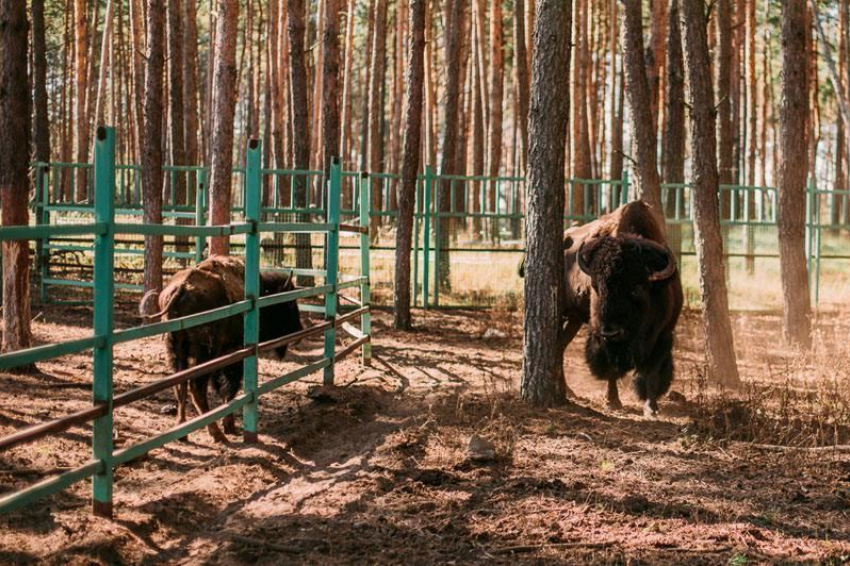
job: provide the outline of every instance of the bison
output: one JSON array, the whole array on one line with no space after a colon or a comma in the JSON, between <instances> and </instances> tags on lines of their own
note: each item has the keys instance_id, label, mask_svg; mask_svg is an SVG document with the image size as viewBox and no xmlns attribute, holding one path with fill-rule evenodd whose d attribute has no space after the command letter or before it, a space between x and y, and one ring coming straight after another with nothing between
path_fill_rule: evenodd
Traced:
<instances>
[{"instance_id":1,"label":"bison","mask_svg":"<svg viewBox=\"0 0 850 566\"><path fill-rule=\"evenodd\" d=\"M159 312L149 318L176 319L232 304L244 299L244 265L242 260L227 256L212 256L193 267L182 270L175 274L158 297ZM243 317L233 316L215 322L166 334L168 355L173 371L178 372L237 350L243 346ZM191 379L188 387L191 399L199 415L209 411L208 388L213 387L225 402L232 400L242 386L242 364L233 364L217 372ZM297 305L295 300L263 308L260 313L259 336L261 342L279 338L303 329ZM293 290L292 278L276 272L260 272L260 295L265 296ZM185 382L175 388L178 410L177 421L184 423L187 386ZM208 429L214 440L224 443L228 439L213 422ZM223 419L225 433L236 434L232 413ZM288 349L284 344L275 350L275 354L282 359Z\"/></svg>"},{"instance_id":2,"label":"bison","mask_svg":"<svg viewBox=\"0 0 850 566\"><path fill-rule=\"evenodd\" d=\"M616 381L634 369L633 386L638 397L645 402L644 413L653 417L658 412L657 400L668 391L673 379L672 349L675 329L683 304L682 286L674 255L666 245L663 228L650 206L640 200L622 206L609 214L585 225L570 228L565 232L563 243L565 265L566 291L561 310L564 322L562 347L566 348L584 324L590 326L584 355L592 374L597 378L608 382L607 403L613 410L622 408Z\"/></svg>"}]
</instances>

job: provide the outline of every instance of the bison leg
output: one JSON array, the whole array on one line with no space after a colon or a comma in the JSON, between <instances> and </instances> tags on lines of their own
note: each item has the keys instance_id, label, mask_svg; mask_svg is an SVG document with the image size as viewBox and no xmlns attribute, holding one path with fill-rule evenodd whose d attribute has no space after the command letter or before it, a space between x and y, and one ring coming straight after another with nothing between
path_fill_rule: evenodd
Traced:
<instances>
[{"instance_id":1,"label":"bison leg","mask_svg":"<svg viewBox=\"0 0 850 566\"><path fill-rule=\"evenodd\" d=\"M644 412L645 416L656 416L658 412L657 400L668 391L673 379L672 336L661 336L654 349L653 354L650 358L650 363L643 367L639 368L633 381L636 393L641 400L645 401Z\"/></svg>"},{"instance_id":2,"label":"bison leg","mask_svg":"<svg viewBox=\"0 0 850 566\"><path fill-rule=\"evenodd\" d=\"M209 404L207 395L208 383L208 378L203 377L190 380L190 384L189 388L191 397L194 405L199 415L205 414L209 412ZM222 443L227 443L227 438L215 422L208 424L208 431L214 441Z\"/></svg>"},{"instance_id":3,"label":"bison leg","mask_svg":"<svg viewBox=\"0 0 850 566\"><path fill-rule=\"evenodd\" d=\"M242 365L238 364L229 367L216 377L216 383L219 395L224 403L228 403L234 399L240 390L242 382ZM233 412L223 418L222 423L225 434L237 435L238 433L235 423L235 418Z\"/></svg>"},{"instance_id":4,"label":"bison leg","mask_svg":"<svg viewBox=\"0 0 850 566\"><path fill-rule=\"evenodd\" d=\"M608 381L606 398L607 402L607 407L612 410L621 410L623 407L622 403L619 397L617 379L610 379Z\"/></svg>"},{"instance_id":5,"label":"bison leg","mask_svg":"<svg viewBox=\"0 0 850 566\"><path fill-rule=\"evenodd\" d=\"M566 349L575 337L583 324L581 320L577 318L571 319L565 316L563 330L560 337L559 345L561 352L561 357L563 360ZM565 391L568 396L574 398L578 396L571 390L565 379Z\"/></svg>"}]
</instances>

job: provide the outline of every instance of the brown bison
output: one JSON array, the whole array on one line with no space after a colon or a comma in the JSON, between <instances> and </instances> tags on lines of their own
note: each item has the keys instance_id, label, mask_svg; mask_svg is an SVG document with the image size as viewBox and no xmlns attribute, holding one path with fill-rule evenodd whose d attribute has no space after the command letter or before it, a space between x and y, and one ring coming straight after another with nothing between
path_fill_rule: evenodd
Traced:
<instances>
[{"instance_id":1,"label":"brown bison","mask_svg":"<svg viewBox=\"0 0 850 566\"><path fill-rule=\"evenodd\" d=\"M610 408L622 408L616 381L634 369L633 383L636 394L645 404L644 414L655 415L658 410L657 400L668 391L673 379L672 351L674 331L683 303L682 287L674 255L666 245L663 229L652 209L641 200L621 206L611 213L585 225L571 228L565 232L563 243L565 263L566 291L562 312L564 319L564 349L571 342L583 324L588 324L589 331L585 349L585 358L592 373L597 378L608 382L607 401Z\"/></svg>"},{"instance_id":2,"label":"brown bison","mask_svg":"<svg viewBox=\"0 0 850 566\"><path fill-rule=\"evenodd\" d=\"M176 319L232 304L244 299L244 265L241 259L225 256L212 256L193 267L182 270L175 274L157 298L160 312L148 318ZM168 355L173 371L178 372L237 350L243 346L243 316L234 316L212 323L166 334ZM199 415L209 411L208 390L211 385L225 402L232 400L242 386L242 363L229 365L219 372L191 379L188 387L191 399ZM303 329L296 300L263 308L260 313L260 342L268 341ZM260 279L260 296L276 294L294 289L291 277L275 272L262 272ZM178 410L178 423L185 422L186 382L175 388ZM226 442L226 437L214 422L207 428L215 441ZM233 415L223 418L225 433L236 434ZM274 351L281 359L287 350L285 345Z\"/></svg>"}]
</instances>

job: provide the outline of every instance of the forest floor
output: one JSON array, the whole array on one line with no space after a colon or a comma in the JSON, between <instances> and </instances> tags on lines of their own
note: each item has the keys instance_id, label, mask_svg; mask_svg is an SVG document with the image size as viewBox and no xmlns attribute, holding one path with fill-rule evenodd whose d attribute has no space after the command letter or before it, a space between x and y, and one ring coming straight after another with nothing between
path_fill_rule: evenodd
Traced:
<instances>
[{"instance_id":1,"label":"forest floor","mask_svg":"<svg viewBox=\"0 0 850 566\"><path fill-rule=\"evenodd\" d=\"M819 317L816 353L807 357L786 353L780 345L777 315L736 315L734 323L745 390L735 394L710 388L703 379L701 325L697 312L684 315L677 338L675 394L662 400L660 418L646 419L629 391L624 392L625 410L615 413L604 408L604 384L591 379L581 358L583 333L568 351L567 380L577 396L566 407L537 411L517 400L521 366L521 319L515 312L418 312L414 333L393 332L387 313L376 313L373 367L364 369L353 356L338 366L338 387L318 395L305 393L321 379L317 375L262 397L260 444L217 446L203 430L116 471L114 521L91 515L89 481L27 508L0 518L0 563L43 561L49 563L435 563L685 563L840 562L850 558L850 451L810 447L849 440L850 354L842 344L850 329L850 318L837 314ZM39 376L0 375L0 435L90 404L91 355L79 355L41 364ZM35 482L42 475L87 461L90 428L75 428L56 437L0 454L0 493ZM169 373L161 338L118 346L115 358L116 392L160 378ZM172 394L168 391L116 412L116 445L126 446L173 425ZM44 308L35 323L36 339L43 342L87 336L91 313L87 308ZM265 379L321 354L319 341L298 344L285 362L260 360ZM496 449L492 458L471 459L466 449L473 434L491 441ZM119 309L121 326L136 325L130 303Z\"/></svg>"}]
</instances>

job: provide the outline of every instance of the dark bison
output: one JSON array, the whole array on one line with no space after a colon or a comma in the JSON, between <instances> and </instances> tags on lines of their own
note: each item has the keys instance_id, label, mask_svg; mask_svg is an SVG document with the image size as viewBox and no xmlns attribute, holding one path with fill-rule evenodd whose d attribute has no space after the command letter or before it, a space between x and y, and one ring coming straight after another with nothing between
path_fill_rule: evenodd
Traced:
<instances>
[{"instance_id":1,"label":"dark bison","mask_svg":"<svg viewBox=\"0 0 850 566\"><path fill-rule=\"evenodd\" d=\"M633 383L636 394L645 404L644 412L648 415L658 414L657 399L668 391L673 379L672 351L674 331L683 303L682 286L674 255L666 245L663 229L651 208L641 200L627 204L588 224L571 228L565 232L563 243L565 262L566 292L562 310L565 328L563 347L568 346L584 323L590 325L584 355L594 377L608 382L607 399L610 408L622 408L616 381L634 369Z\"/></svg>"},{"instance_id":2,"label":"dark bison","mask_svg":"<svg viewBox=\"0 0 850 566\"><path fill-rule=\"evenodd\" d=\"M241 259L225 256L212 256L193 267L182 270L175 274L158 297L159 312L148 318L174 319L229 305L244 299L244 265ZM173 371L178 372L237 350L243 346L243 316L233 316L216 322L166 334L168 355ZM218 372L190 380L188 389L197 413L202 414L209 411L208 390L211 385L225 402L232 401L242 386L242 363L236 363ZM268 341L303 329L296 300L263 308L260 313L260 342ZM260 279L261 297L295 289L290 276L273 272L262 272ZM175 388L178 410L178 422L185 422L186 382ZM226 442L226 437L214 422L207 428L215 441ZM236 434L233 415L223 418L225 433ZM288 349L285 345L274 351L281 359Z\"/></svg>"}]
</instances>

